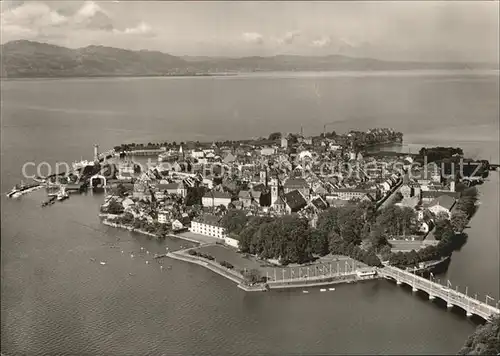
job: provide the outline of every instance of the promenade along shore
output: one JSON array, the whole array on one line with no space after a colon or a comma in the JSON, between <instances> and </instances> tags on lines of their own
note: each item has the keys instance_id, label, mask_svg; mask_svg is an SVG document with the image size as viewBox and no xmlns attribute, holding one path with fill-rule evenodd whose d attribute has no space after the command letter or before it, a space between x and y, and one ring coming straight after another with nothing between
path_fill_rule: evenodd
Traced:
<instances>
[{"instance_id":1,"label":"promenade along shore","mask_svg":"<svg viewBox=\"0 0 500 356\"><path fill-rule=\"evenodd\" d=\"M171 238L181 239L199 245L194 247L167 253L159 258L168 257L173 259L198 265L208 269L228 279L237 284L238 288L248 292L262 291L282 289L315 287L326 286L343 283L350 283L379 278L374 269L367 268L364 264L344 256L320 258L317 263L302 265L280 266L267 265L263 267L262 261L258 261L254 256L242 256L235 248L223 244L215 238L188 232L189 233L172 234L166 235ZM111 227L124 229L153 237L159 237L155 234L129 226L108 221L104 219L102 223ZM245 271L258 271L261 278L268 282L251 282L244 275ZM210 256L213 260L197 255L190 255L189 250L200 252ZM221 265L222 260L230 263L234 268L228 268ZM107 214L101 214L102 218Z\"/></svg>"},{"instance_id":2,"label":"promenade along shore","mask_svg":"<svg viewBox=\"0 0 500 356\"><path fill-rule=\"evenodd\" d=\"M359 281L378 278L376 274L368 274L364 277L358 273L360 271L336 272L329 274L307 277L307 276L287 278L274 280L267 280L267 282L257 283L252 283L245 278L242 273L238 272L233 269L223 267L218 262L205 259L201 257L189 255L186 250L167 253L167 257L186 262L195 264L206 268L236 283L239 288L248 292L295 288L301 288L325 286L342 283L351 283ZM281 271L294 268L298 271L307 269L307 267L301 266L295 267L284 267L286 268L275 267L274 269ZM233 253L237 254L234 250Z\"/></svg>"},{"instance_id":3,"label":"promenade along shore","mask_svg":"<svg viewBox=\"0 0 500 356\"><path fill-rule=\"evenodd\" d=\"M279 289L300 288L326 286L341 283L350 283L378 278L375 269L370 268L363 264L348 257L342 256L325 256L312 263L301 265L294 264L286 266L273 265L265 261L258 260L255 256L241 254L233 247L225 245L214 238L215 242L206 242L206 236L189 233L189 237L184 234L170 236L191 241L198 240L199 246L177 251L169 252L166 257L202 266L236 283L239 288L248 292Z\"/></svg>"}]
</instances>

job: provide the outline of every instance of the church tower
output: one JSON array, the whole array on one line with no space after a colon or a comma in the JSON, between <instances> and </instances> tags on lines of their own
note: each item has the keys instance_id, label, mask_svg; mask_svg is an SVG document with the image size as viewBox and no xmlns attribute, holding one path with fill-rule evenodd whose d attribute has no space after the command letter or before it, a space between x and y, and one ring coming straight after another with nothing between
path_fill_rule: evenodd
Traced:
<instances>
[{"instance_id":1,"label":"church tower","mask_svg":"<svg viewBox=\"0 0 500 356\"><path fill-rule=\"evenodd\" d=\"M266 170L261 170L260 173L260 182L262 183L266 183L266 178L267 174Z\"/></svg>"},{"instance_id":2,"label":"church tower","mask_svg":"<svg viewBox=\"0 0 500 356\"><path fill-rule=\"evenodd\" d=\"M182 145L180 145L179 148L179 157L180 159L182 156L183 161L185 157L184 158L184 153Z\"/></svg>"},{"instance_id":3,"label":"church tower","mask_svg":"<svg viewBox=\"0 0 500 356\"><path fill-rule=\"evenodd\" d=\"M277 200L279 195L279 191L278 180L274 178L273 177L270 181L269 185L271 190L271 205L273 205L276 201Z\"/></svg>"}]
</instances>

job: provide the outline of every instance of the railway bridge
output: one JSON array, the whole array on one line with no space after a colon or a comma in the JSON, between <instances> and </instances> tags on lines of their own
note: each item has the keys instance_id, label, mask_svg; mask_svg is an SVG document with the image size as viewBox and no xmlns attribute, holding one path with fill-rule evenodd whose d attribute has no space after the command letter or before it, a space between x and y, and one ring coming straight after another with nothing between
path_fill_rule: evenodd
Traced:
<instances>
[{"instance_id":1,"label":"railway bridge","mask_svg":"<svg viewBox=\"0 0 500 356\"><path fill-rule=\"evenodd\" d=\"M467 290L464 294L455 289L450 288L449 281L447 287L441 284L422 277L408 271L392 266L386 266L377 271L379 276L394 280L399 285L404 283L412 287L413 292L420 290L426 292L431 300L439 298L446 302L449 309L454 306L459 307L466 311L467 316L477 315L487 320L496 315L500 315L499 304L498 300L495 305L495 299L488 296L482 301L478 300L477 297L471 297L467 295Z\"/></svg>"}]
</instances>

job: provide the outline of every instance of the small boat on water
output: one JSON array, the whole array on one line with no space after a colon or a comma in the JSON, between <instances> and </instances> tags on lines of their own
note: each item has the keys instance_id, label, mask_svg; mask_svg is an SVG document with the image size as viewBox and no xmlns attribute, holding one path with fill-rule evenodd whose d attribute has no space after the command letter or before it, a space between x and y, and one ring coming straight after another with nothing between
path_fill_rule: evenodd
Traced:
<instances>
[{"instance_id":1,"label":"small boat on water","mask_svg":"<svg viewBox=\"0 0 500 356\"><path fill-rule=\"evenodd\" d=\"M102 265L106 265L106 262L102 261L99 263Z\"/></svg>"},{"instance_id":2,"label":"small boat on water","mask_svg":"<svg viewBox=\"0 0 500 356\"><path fill-rule=\"evenodd\" d=\"M335 291L335 288L329 288L329 291Z\"/></svg>"},{"instance_id":3,"label":"small boat on water","mask_svg":"<svg viewBox=\"0 0 500 356\"><path fill-rule=\"evenodd\" d=\"M310 292L306 290L303 290L302 293L307 294Z\"/></svg>"},{"instance_id":4,"label":"small boat on water","mask_svg":"<svg viewBox=\"0 0 500 356\"><path fill-rule=\"evenodd\" d=\"M320 289L320 292L326 292L326 289Z\"/></svg>"},{"instance_id":5,"label":"small boat on water","mask_svg":"<svg viewBox=\"0 0 500 356\"><path fill-rule=\"evenodd\" d=\"M69 198L69 194L66 192L64 188L61 188L61 189L57 195L56 199L59 201L62 201Z\"/></svg>"},{"instance_id":6,"label":"small boat on water","mask_svg":"<svg viewBox=\"0 0 500 356\"><path fill-rule=\"evenodd\" d=\"M51 197L47 200L43 202L42 202L41 206L43 207L54 204L55 200L56 200L56 196L53 196Z\"/></svg>"},{"instance_id":7,"label":"small boat on water","mask_svg":"<svg viewBox=\"0 0 500 356\"><path fill-rule=\"evenodd\" d=\"M11 190L11 191L6 194L8 198L15 198L20 196L25 191L31 188L39 187L38 186L38 184L24 184L24 182L22 180L21 183L14 186Z\"/></svg>"},{"instance_id":8,"label":"small boat on water","mask_svg":"<svg viewBox=\"0 0 500 356\"><path fill-rule=\"evenodd\" d=\"M46 181L46 179L44 178L39 177L35 177L31 179L34 179L32 180L38 183L45 183Z\"/></svg>"},{"instance_id":9,"label":"small boat on water","mask_svg":"<svg viewBox=\"0 0 500 356\"><path fill-rule=\"evenodd\" d=\"M90 261L94 262L97 260L94 258L90 258Z\"/></svg>"}]
</instances>

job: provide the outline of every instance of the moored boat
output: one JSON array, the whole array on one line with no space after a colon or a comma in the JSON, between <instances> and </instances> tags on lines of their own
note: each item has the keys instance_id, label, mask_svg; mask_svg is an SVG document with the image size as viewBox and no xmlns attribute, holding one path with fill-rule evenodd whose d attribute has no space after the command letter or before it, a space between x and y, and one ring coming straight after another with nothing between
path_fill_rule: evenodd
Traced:
<instances>
[{"instance_id":1,"label":"moored boat","mask_svg":"<svg viewBox=\"0 0 500 356\"><path fill-rule=\"evenodd\" d=\"M38 186L37 184L24 184L24 182L22 180L21 183L14 186L9 193L6 194L8 198L13 197L17 194L22 192L25 190Z\"/></svg>"},{"instance_id":2,"label":"moored boat","mask_svg":"<svg viewBox=\"0 0 500 356\"><path fill-rule=\"evenodd\" d=\"M85 160L82 159L81 161L77 162L73 162L72 165L73 170L76 171L83 169L88 166L94 166L94 162L93 161L89 161Z\"/></svg>"},{"instance_id":3,"label":"moored boat","mask_svg":"<svg viewBox=\"0 0 500 356\"><path fill-rule=\"evenodd\" d=\"M69 198L69 194L66 192L64 188L61 188L61 189L57 195L57 199L58 201L62 201Z\"/></svg>"}]
</instances>

